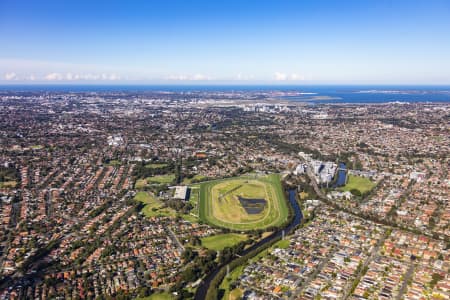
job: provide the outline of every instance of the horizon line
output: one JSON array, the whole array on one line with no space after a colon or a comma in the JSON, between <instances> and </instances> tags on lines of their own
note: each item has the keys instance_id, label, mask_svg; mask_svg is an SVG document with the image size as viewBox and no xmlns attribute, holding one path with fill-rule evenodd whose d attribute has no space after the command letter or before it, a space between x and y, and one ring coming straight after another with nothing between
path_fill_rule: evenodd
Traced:
<instances>
[{"instance_id":1,"label":"horizon line","mask_svg":"<svg viewBox=\"0 0 450 300\"><path fill-rule=\"evenodd\" d=\"M137 81L133 82L127 82L119 81L115 82L107 81L101 81L95 82L91 81L87 82L78 81L76 82L70 81L48 82L22 82L0 81L0 86L300 86L379 86L450 86L450 82L446 83L407 82L390 83L384 82L307 82L299 83L301 82L254 81L250 82L234 81L191 81L169 82L141 82Z\"/></svg>"}]
</instances>

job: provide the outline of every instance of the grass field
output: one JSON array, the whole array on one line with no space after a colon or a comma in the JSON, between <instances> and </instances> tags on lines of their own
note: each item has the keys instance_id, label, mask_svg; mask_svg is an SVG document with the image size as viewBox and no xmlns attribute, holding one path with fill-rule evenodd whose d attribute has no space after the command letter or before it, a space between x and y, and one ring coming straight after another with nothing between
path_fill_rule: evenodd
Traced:
<instances>
[{"instance_id":1,"label":"grass field","mask_svg":"<svg viewBox=\"0 0 450 300\"><path fill-rule=\"evenodd\" d=\"M230 247L237 244L242 241L246 240L247 236L243 234L228 233L226 234L222 234L201 238L202 243L202 247L203 246L209 249L216 250L216 251L224 249L226 247Z\"/></svg>"},{"instance_id":2,"label":"grass field","mask_svg":"<svg viewBox=\"0 0 450 300\"><path fill-rule=\"evenodd\" d=\"M145 192L138 192L135 196L134 198L135 200L143 203L148 204L152 202L153 198L149 193Z\"/></svg>"},{"instance_id":3,"label":"grass field","mask_svg":"<svg viewBox=\"0 0 450 300\"><path fill-rule=\"evenodd\" d=\"M142 189L146 187L147 185L148 184L146 179L138 179L135 184L135 188L138 189Z\"/></svg>"},{"instance_id":4,"label":"grass field","mask_svg":"<svg viewBox=\"0 0 450 300\"><path fill-rule=\"evenodd\" d=\"M5 182L0 182L0 188L12 188L16 187L17 183L16 181L3 181Z\"/></svg>"},{"instance_id":5,"label":"grass field","mask_svg":"<svg viewBox=\"0 0 450 300\"><path fill-rule=\"evenodd\" d=\"M189 202L194 206L196 206L198 204L199 198L200 187L197 185L193 185L195 186L190 186L190 191Z\"/></svg>"},{"instance_id":6,"label":"grass field","mask_svg":"<svg viewBox=\"0 0 450 300\"><path fill-rule=\"evenodd\" d=\"M198 211L199 191L199 185L195 184L190 186L190 192L189 201L191 204L193 208L191 210L189 214L182 214L181 216L183 219L192 223L197 223L199 220L198 215Z\"/></svg>"},{"instance_id":7,"label":"grass field","mask_svg":"<svg viewBox=\"0 0 450 300\"><path fill-rule=\"evenodd\" d=\"M136 181L135 188L138 189L142 189L146 187L147 185L152 184L168 184L172 183L175 179L175 175L173 174L169 174L165 175L158 175L150 177L148 177L144 179L139 179Z\"/></svg>"},{"instance_id":8,"label":"grass field","mask_svg":"<svg viewBox=\"0 0 450 300\"><path fill-rule=\"evenodd\" d=\"M264 228L280 225L285 221L288 215L288 211L287 204L282 189L279 175L275 174L264 176L246 176L206 182L200 185L200 219L210 224L236 230L248 230ZM257 213L248 213L241 204L238 197L257 199L265 199L266 203L263 210Z\"/></svg>"},{"instance_id":9,"label":"grass field","mask_svg":"<svg viewBox=\"0 0 450 300\"><path fill-rule=\"evenodd\" d=\"M168 184L174 181L175 179L175 175L173 174L169 174L165 175L158 175L146 178L147 182L151 183Z\"/></svg>"},{"instance_id":10,"label":"grass field","mask_svg":"<svg viewBox=\"0 0 450 300\"><path fill-rule=\"evenodd\" d=\"M346 191L350 191L354 189L358 190L359 191L363 194L371 190L375 187L376 184L368 179L368 178L358 176L350 175L349 176L348 181L346 185L345 186L341 188L341 190Z\"/></svg>"},{"instance_id":11,"label":"grass field","mask_svg":"<svg viewBox=\"0 0 450 300\"><path fill-rule=\"evenodd\" d=\"M284 239L286 240L281 240L276 243L275 242L274 248L286 249L287 248L290 246L290 240L288 239Z\"/></svg>"},{"instance_id":12,"label":"grass field","mask_svg":"<svg viewBox=\"0 0 450 300\"><path fill-rule=\"evenodd\" d=\"M134 199L143 203L146 204L143 209L142 211L147 217L162 216L174 216L176 215L175 211L170 208L166 207L163 207L163 203L162 203L151 195L149 193L140 191L136 194Z\"/></svg>"},{"instance_id":13,"label":"grass field","mask_svg":"<svg viewBox=\"0 0 450 300\"><path fill-rule=\"evenodd\" d=\"M199 174L195 175L191 178L184 178L183 181L184 184L189 184L193 182L193 181L196 182L202 181L207 179L207 177L202 175L197 175Z\"/></svg>"},{"instance_id":14,"label":"grass field","mask_svg":"<svg viewBox=\"0 0 450 300\"><path fill-rule=\"evenodd\" d=\"M169 165L165 163L150 163L145 165L145 168L152 169L158 169L163 168Z\"/></svg>"},{"instance_id":15,"label":"grass field","mask_svg":"<svg viewBox=\"0 0 450 300\"><path fill-rule=\"evenodd\" d=\"M237 267L230 272L229 276L224 278L224 279L220 285L219 289L223 289L225 291L224 295L222 299L225 300L234 300L241 299L242 295L242 290L237 288L233 290L230 291L230 284L238 279L239 277L242 273L244 269L244 265L242 265Z\"/></svg>"},{"instance_id":16,"label":"grass field","mask_svg":"<svg viewBox=\"0 0 450 300\"><path fill-rule=\"evenodd\" d=\"M143 298L137 298L134 300L171 300L175 299L170 293L164 292L166 293L156 293L151 295L151 296Z\"/></svg>"},{"instance_id":17,"label":"grass field","mask_svg":"<svg viewBox=\"0 0 450 300\"><path fill-rule=\"evenodd\" d=\"M192 223L197 223L198 221L198 217L194 216L190 214L182 214L181 217L185 220Z\"/></svg>"},{"instance_id":18,"label":"grass field","mask_svg":"<svg viewBox=\"0 0 450 300\"><path fill-rule=\"evenodd\" d=\"M29 147L32 148L30 149L37 150L45 148L41 145L33 145Z\"/></svg>"}]
</instances>

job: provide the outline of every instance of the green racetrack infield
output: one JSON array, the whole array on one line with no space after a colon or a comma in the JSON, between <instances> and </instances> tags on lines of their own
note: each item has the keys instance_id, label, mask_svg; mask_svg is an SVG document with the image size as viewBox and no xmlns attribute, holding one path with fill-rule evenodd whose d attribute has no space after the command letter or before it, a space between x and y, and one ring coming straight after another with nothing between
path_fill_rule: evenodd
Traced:
<instances>
[{"instance_id":1,"label":"green racetrack infield","mask_svg":"<svg viewBox=\"0 0 450 300\"><path fill-rule=\"evenodd\" d=\"M279 226L287 219L288 213L288 208L282 188L279 174L271 174L262 176L244 176L224 179L205 182L200 185L200 219L205 222L214 226L240 231L245 231L257 229L262 229L273 226ZM244 184L248 181L252 182L257 180L257 184L264 186L266 193L266 198L267 203L263 213L258 216L251 215L247 215L243 209L238 210L242 213L242 218L247 221L238 222L225 219L219 219L214 216L213 206L217 207L217 203L213 205L212 201L218 201L217 192L213 187L228 181L234 181L236 186L240 183ZM234 212L237 212L236 207L233 207ZM213 200L213 194L217 196Z\"/></svg>"}]
</instances>

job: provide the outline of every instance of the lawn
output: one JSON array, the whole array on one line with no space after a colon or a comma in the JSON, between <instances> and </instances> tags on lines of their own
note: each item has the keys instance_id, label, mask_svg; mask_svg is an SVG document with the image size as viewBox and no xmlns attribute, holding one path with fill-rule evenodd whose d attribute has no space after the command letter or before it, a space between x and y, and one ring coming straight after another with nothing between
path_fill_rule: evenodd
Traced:
<instances>
[{"instance_id":1,"label":"lawn","mask_svg":"<svg viewBox=\"0 0 450 300\"><path fill-rule=\"evenodd\" d=\"M142 189L146 187L147 185L147 180L145 179L138 179L135 184L135 188L138 189Z\"/></svg>"},{"instance_id":2,"label":"lawn","mask_svg":"<svg viewBox=\"0 0 450 300\"><path fill-rule=\"evenodd\" d=\"M158 169L163 168L169 165L166 163L150 163L145 165L145 168L152 169Z\"/></svg>"},{"instance_id":3,"label":"lawn","mask_svg":"<svg viewBox=\"0 0 450 300\"><path fill-rule=\"evenodd\" d=\"M231 291L228 295L228 300L236 300L241 299L243 295L243 291L239 288L235 288L235 289ZM225 297L224 299L226 299Z\"/></svg>"},{"instance_id":4,"label":"lawn","mask_svg":"<svg viewBox=\"0 0 450 300\"><path fill-rule=\"evenodd\" d=\"M33 145L29 147L34 150L39 150L45 148L41 145Z\"/></svg>"},{"instance_id":5,"label":"lawn","mask_svg":"<svg viewBox=\"0 0 450 300\"><path fill-rule=\"evenodd\" d=\"M0 182L0 188L12 188L16 187L17 183L16 181L3 181L5 182Z\"/></svg>"},{"instance_id":6,"label":"lawn","mask_svg":"<svg viewBox=\"0 0 450 300\"><path fill-rule=\"evenodd\" d=\"M152 202L153 198L149 193L145 192L139 192L135 195L134 199L137 201L142 202L148 204Z\"/></svg>"},{"instance_id":7,"label":"lawn","mask_svg":"<svg viewBox=\"0 0 450 300\"><path fill-rule=\"evenodd\" d=\"M192 223L197 223L199 221L198 217L195 216L190 214L182 214L181 217L185 220Z\"/></svg>"},{"instance_id":8,"label":"lawn","mask_svg":"<svg viewBox=\"0 0 450 300\"><path fill-rule=\"evenodd\" d=\"M136 194L134 199L143 203L146 204L142 210L142 211L147 217L162 216L175 216L176 214L174 210L168 207L163 207L163 203L161 202L153 196L146 192L141 191Z\"/></svg>"},{"instance_id":9,"label":"lawn","mask_svg":"<svg viewBox=\"0 0 450 300\"><path fill-rule=\"evenodd\" d=\"M290 246L290 240L288 239L284 239L286 240L281 240L276 243L273 247L274 248L286 249L287 248Z\"/></svg>"},{"instance_id":10,"label":"lawn","mask_svg":"<svg viewBox=\"0 0 450 300\"><path fill-rule=\"evenodd\" d=\"M237 288L231 291L230 290L230 284L237 280L242 273L244 269L244 265L240 265L231 271L228 277L225 277L220 285L219 289L223 289L225 291L224 295L222 299L227 300L234 300L241 299L242 295L242 290Z\"/></svg>"},{"instance_id":11,"label":"lawn","mask_svg":"<svg viewBox=\"0 0 450 300\"><path fill-rule=\"evenodd\" d=\"M190 186L190 191L189 202L194 206L196 206L198 204L199 198L199 194L200 190L198 186Z\"/></svg>"},{"instance_id":12,"label":"lawn","mask_svg":"<svg viewBox=\"0 0 450 300\"><path fill-rule=\"evenodd\" d=\"M199 186L197 185L192 185L194 186L190 186L190 192L189 201L193 207L189 214L185 214L181 215L183 219L192 223L196 223L199 221L198 216L198 208L199 190Z\"/></svg>"},{"instance_id":13,"label":"lawn","mask_svg":"<svg viewBox=\"0 0 450 300\"><path fill-rule=\"evenodd\" d=\"M165 175L158 175L146 178L147 182L151 183L168 184L172 183L175 179L175 175L173 174L169 174Z\"/></svg>"},{"instance_id":14,"label":"lawn","mask_svg":"<svg viewBox=\"0 0 450 300\"><path fill-rule=\"evenodd\" d=\"M146 187L147 185L152 184L168 184L172 183L175 179L175 175L173 174L169 174L165 175L158 175L150 177L148 177L144 179L139 179L136 181L135 188L138 189L142 189Z\"/></svg>"},{"instance_id":15,"label":"lawn","mask_svg":"<svg viewBox=\"0 0 450 300\"><path fill-rule=\"evenodd\" d=\"M198 175L195 175L191 178L184 178L183 181L184 184L189 184L193 182L198 182L206 180L207 178L206 176L197 174Z\"/></svg>"},{"instance_id":16,"label":"lawn","mask_svg":"<svg viewBox=\"0 0 450 300\"><path fill-rule=\"evenodd\" d=\"M202 245L203 246L209 249L216 250L216 251L224 249L226 247L230 247L235 245L242 241L245 241L247 238L247 236L243 234L228 233L226 234L222 234L210 236L202 238L201 237Z\"/></svg>"},{"instance_id":17,"label":"lawn","mask_svg":"<svg viewBox=\"0 0 450 300\"><path fill-rule=\"evenodd\" d=\"M248 214L237 197L241 196L246 198L261 199L267 199L270 197L267 192L264 184L255 180L250 181L241 179L236 179L234 180L227 180L219 183L212 187L211 192L212 200L212 213L215 218L222 221L236 223L248 223L262 218L269 205L266 205L261 213Z\"/></svg>"},{"instance_id":18,"label":"lawn","mask_svg":"<svg viewBox=\"0 0 450 300\"><path fill-rule=\"evenodd\" d=\"M287 204L282 189L279 174L272 174L267 176L246 176L206 182L201 184L200 189L200 217L203 221L216 226L237 230L248 230L264 228L280 225L285 221L288 215L288 211ZM250 209L258 208L257 211L250 212L248 208L244 208L239 198L240 197L254 200L259 199L263 199L267 202L262 205L257 205L251 202Z\"/></svg>"},{"instance_id":19,"label":"lawn","mask_svg":"<svg viewBox=\"0 0 450 300\"><path fill-rule=\"evenodd\" d=\"M341 190L346 191L357 190L362 194L363 194L373 189L376 185L376 184L367 178L359 176L349 175L348 181L346 185L345 186L341 188Z\"/></svg>"},{"instance_id":20,"label":"lawn","mask_svg":"<svg viewBox=\"0 0 450 300\"><path fill-rule=\"evenodd\" d=\"M172 300L175 298L169 293L166 292L162 293L157 293L150 295L152 296L141 298L136 298L136 300Z\"/></svg>"}]
</instances>

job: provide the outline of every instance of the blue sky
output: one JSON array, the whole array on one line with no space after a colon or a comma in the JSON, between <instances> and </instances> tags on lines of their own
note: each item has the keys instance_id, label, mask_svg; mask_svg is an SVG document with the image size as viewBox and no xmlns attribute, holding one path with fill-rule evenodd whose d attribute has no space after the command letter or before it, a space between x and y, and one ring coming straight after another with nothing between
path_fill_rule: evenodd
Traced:
<instances>
[{"instance_id":1,"label":"blue sky","mask_svg":"<svg viewBox=\"0 0 450 300\"><path fill-rule=\"evenodd\" d=\"M0 0L0 82L79 82L200 83L206 82L263 83L396 84L450 84L450 1L438 0L410 1L320 1L290 0L256 1L173 1L92 1Z\"/></svg>"}]
</instances>

